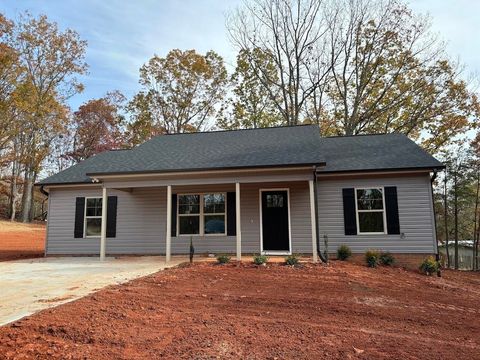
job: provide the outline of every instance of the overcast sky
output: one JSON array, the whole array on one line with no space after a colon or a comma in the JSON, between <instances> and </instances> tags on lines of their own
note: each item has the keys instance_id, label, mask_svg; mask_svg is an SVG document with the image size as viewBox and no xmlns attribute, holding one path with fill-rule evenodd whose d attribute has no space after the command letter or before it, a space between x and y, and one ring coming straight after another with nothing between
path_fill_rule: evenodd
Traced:
<instances>
[{"instance_id":1,"label":"overcast sky","mask_svg":"<svg viewBox=\"0 0 480 360\"><path fill-rule=\"evenodd\" d=\"M128 97L132 96L138 89L138 70L154 53L164 56L170 49L195 49L199 52L204 53L211 49L223 56L228 66L234 65L235 54L226 37L224 14L238 4L238 0L138 0L134 1L116 0L1 0L0 11L10 18L14 18L27 9L33 15L46 14L50 20L58 22L61 28L71 28L77 31L83 39L88 41L86 60L89 66L89 74L82 79L85 86L84 92L70 99L70 104L73 110L86 100L103 96L108 91L118 89ZM415 0L410 2L412 10L421 13L429 13L432 18L432 27L448 44L448 51L452 57L459 58L466 66L469 73L480 74L480 0Z\"/></svg>"}]
</instances>

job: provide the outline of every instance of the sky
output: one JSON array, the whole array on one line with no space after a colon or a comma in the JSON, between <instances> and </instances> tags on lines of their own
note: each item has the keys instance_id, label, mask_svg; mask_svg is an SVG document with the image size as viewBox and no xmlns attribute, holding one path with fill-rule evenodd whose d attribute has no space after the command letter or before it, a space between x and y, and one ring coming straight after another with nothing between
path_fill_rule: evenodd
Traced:
<instances>
[{"instance_id":1,"label":"sky","mask_svg":"<svg viewBox=\"0 0 480 360\"><path fill-rule=\"evenodd\" d=\"M164 56L172 49L194 49L201 54L213 49L224 58L228 69L233 69L235 62L235 52L228 40L225 27L225 14L240 4L239 0L78 0L0 0L0 11L9 18L14 19L27 10L33 15L46 14L50 20L58 23L61 29L71 28L79 33L81 38L88 41L86 61L89 66L88 74L81 79L85 87L84 92L69 99L69 104L74 111L87 100L104 96L108 91L119 90L130 99L138 90L139 68L155 54ZM465 64L465 76L472 74L480 75L480 0L412 0L409 5L416 13L429 14L432 19L432 30L447 42L447 50L450 56Z\"/></svg>"}]
</instances>

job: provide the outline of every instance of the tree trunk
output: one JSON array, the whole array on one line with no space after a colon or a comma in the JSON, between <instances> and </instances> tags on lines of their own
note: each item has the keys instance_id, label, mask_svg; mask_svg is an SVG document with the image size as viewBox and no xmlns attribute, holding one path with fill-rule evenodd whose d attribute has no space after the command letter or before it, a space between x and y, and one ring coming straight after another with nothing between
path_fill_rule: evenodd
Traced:
<instances>
[{"instance_id":1,"label":"tree trunk","mask_svg":"<svg viewBox=\"0 0 480 360\"><path fill-rule=\"evenodd\" d=\"M472 250L473 254L472 259L472 271L476 270L476 245L478 241L478 209L479 205L480 183L480 172L478 168L477 169L477 181L476 192L475 203L474 220L474 224L473 245Z\"/></svg>"},{"instance_id":2,"label":"tree trunk","mask_svg":"<svg viewBox=\"0 0 480 360\"><path fill-rule=\"evenodd\" d=\"M457 271L459 267L458 260L458 193L457 189L458 179L458 172L459 171L455 170L454 175L454 215L455 237L455 244L454 263L454 267Z\"/></svg>"},{"instance_id":3,"label":"tree trunk","mask_svg":"<svg viewBox=\"0 0 480 360\"><path fill-rule=\"evenodd\" d=\"M450 265L449 248L449 243L448 222L448 202L447 181L447 172L445 169L444 186L444 217L445 237L445 245L447 261L447 267L450 268L451 264Z\"/></svg>"},{"instance_id":4,"label":"tree trunk","mask_svg":"<svg viewBox=\"0 0 480 360\"><path fill-rule=\"evenodd\" d=\"M22 206L21 221L25 223L31 222L31 216L33 192L33 173L28 167L25 171L25 176L23 189L22 200Z\"/></svg>"},{"instance_id":5,"label":"tree trunk","mask_svg":"<svg viewBox=\"0 0 480 360\"><path fill-rule=\"evenodd\" d=\"M18 198L18 192L17 177L14 170L13 172L12 170L12 174L11 195L11 201L10 216L10 220L13 221L15 220Z\"/></svg>"}]
</instances>

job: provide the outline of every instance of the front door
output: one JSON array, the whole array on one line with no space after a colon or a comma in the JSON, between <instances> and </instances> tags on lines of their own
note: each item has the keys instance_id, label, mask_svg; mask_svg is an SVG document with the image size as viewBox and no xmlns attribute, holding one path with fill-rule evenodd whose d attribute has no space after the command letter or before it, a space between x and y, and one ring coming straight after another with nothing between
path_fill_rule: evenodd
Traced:
<instances>
[{"instance_id":1,"label":"front door","mask_svg":"<svg viewBox=\"0 0 480 360\"><path fill-rule=\"evenodd\" d=\"M288 192L285 190L273 190L265 191L261 191L262 229L262 233L263 251L267 253L269 252L276 253L274 252L288 253L290 252L289 229L289 215Z\"/></svg>"}]
</instances>

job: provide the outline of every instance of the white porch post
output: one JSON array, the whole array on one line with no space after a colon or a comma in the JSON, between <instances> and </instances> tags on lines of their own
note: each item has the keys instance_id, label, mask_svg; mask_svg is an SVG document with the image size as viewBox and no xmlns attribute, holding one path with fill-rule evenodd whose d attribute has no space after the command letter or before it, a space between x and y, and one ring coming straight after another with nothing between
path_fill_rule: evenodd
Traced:
<instances>
[{"instance_id":1,"label":"white porch post","mask_svg":"<svg viewBox=\"0 0 480 360\"><path fill-rule=\"evenodd\" d=\"M171 259L171 232L172 204L172 190L171 185L167 185L167 214L166 235L166 257L165 261L168 263Z\"/></svg>"},{"instance_id":2,"label":"white porch post","mask_svg":"<svg viewBox=\"0 0 480 360\"><path fill-rule=\"evenodd\" d=\"M314 182L313 180L309 180L310 199L311 221L312 246L313 258L313 262L317 262L318 260L317 247L317 222L315 209Z\"/></svg>"},{"instance_id":3,"label":"white porch post","mask_svg":"<svg viewBox=\"0 0 480 360\"><path fill-rule=\"evenodd\" d=\"M106 225L107 217L107 190L104 184L102 187L102 203L101 224L101 229L100 250L100 260L103 261L105 260L106 242L106 231L107 223Z\"/></svg>"},{"instance_id":4,"label":"white porch post","mask_svg":"<svg viewBox=\"0 0 480 360\"><path fill-rule=\"evenodd\" d=\"M240 183L237 182L236 185L236 259L237 261L241 261L241 217L240 208L241 210L240 201Z\"/></svg>"}]
</instances>

